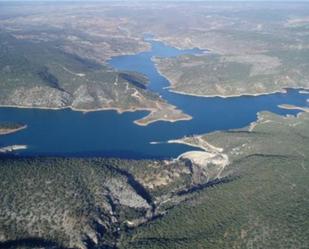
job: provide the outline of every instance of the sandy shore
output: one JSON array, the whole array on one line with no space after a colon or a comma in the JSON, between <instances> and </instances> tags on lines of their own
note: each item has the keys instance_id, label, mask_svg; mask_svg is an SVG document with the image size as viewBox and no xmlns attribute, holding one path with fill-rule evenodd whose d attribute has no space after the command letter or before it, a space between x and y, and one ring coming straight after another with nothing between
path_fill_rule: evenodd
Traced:
<instances>
[{"instance_id":1,"label":"sandy shore","mask_svg":"<svg viewBox=\"0 0 309 249\"><path fill-rule=\"evenodd\" d=\"M115 111L119 114L125 113L126 112L145 111L151 111L154 109L148 108L131 108L125 109L109 107L100 108L88 109L75 108L70 106L62 107L58 107L30 106L10 105L0 105L0 108L11 108L30 109L49 110L64 110L68 109L69 110L81 112L85 113L101 111L106 111L110 110Z\"/></svg>"},{"instance_id":2,"label":"sandy shore","mask_svg":"<svg viewBox=\"0 0 309 249\"><path fill-rule=\"evenodd\" d=\"M305 112L309 112L309 107L302 107L291 105L285 104L281 104L283 105L278 105L278 107L282 109L293 110L299 110Z\"/></svg>"},{"instance_id":3,"label":"sandy shore","mask_svg":"<svg viewBox=\"0 0 309 249\"><path fill-rule=\"evenodd\" d=\"M84 114L92 112L105 111L115 111L119 114L122 114L128 112L144 111L149 112L149 114L142 118L134 121L135 124L141 126L146 126L152 123L159 121L175 122L179 121L190 120L193 118L185 113L183 118L167 118L161 117L163 118L150 119L147 121L142 121L145 120L145 119L158 111L158 109L152 108L131 108L125 109L109 107L100 108L88 109L83 109L71 107L70 106L64 107L36 107L38 106L30 107L26 106L10 105L0 105L0 107L7 108L13 108L28 109L49 110L66 110L66 109L70 110L84 113Z\"/></svg>"},{"instance_id":4,"label":"sandy shore","mask_svg":"<svg viewBox=\"0 0 309 249\"><path fill-rule=\"evenodd\" d=\"M1 129L0 127L0 135L6 135L10 134L23 130L27 128L27 125L25 125L18 128L14 129Z\"/></svg>"},{"instance_id":5,"label":"sandy shore","mask_svg":"<svg viewBox=\"0 0 309 249\"><path fill-rule=\"evenodd\" d=\"M158 121L164 121L172 123L180 121L187 121L192 120L192 117L188 115L186 115L187 117L171 119L164 118L160 118L147 121L143 122L142 120L146 118L150 115L152 114L150 112L150 114L143 118L138 120L134 121L134 123L140 126L146 126L152 123L154 123Z\"/></svg>"},{"instance_id":6,"label":"sandy shore","mask_svg":"<svg viewBox=\"0 0 309 249\"><path fill-rule=\"evenodd\" d=\"M299 93L302 94L309 94L309 91L305 90L300 90Z\"/></svg>"},{"instance_id":7,"label":"sandy shore","mask_svg":"<svg viewBox=\"0 0 309 249\"><path fill-rule=\"evenodd\" d=\"M186 142L186 139L189 137L185 137L180 139L173 140L169 140L168 143L175 143L187 145L193 147L199 148L203 150L204 151L209 151L213 152L222 153L223 152L223 148L221 148L214 146L206 141L202 139L202 136L204 135L197 135L192 137L194 137L195 141L196 139L195 143Z\"/></svg>"},{"instance_id":8,"label":"sandy shore","mask_svg":"<svg viewBox=\"0 0 309 249\"><path fill-rule=\"evenodd\" d=\"M217 94L209 95L202 95L190 93L183 92L175 90L174 91L171 87L168 91L178 94L192 96L197 97L214 98L212 97L229 98L244 97L248 96L249 97L255 97L260 96L273 94L278 93L287 93L287 90L285 89L280 90L276 91L265 92L253 94L254 93L246 93L231 95L221 95ZM287 88L290 89L294 89L292 88Z\"/></svg>"},{"instance_id":9,"label":"sandy shore","mask_svg":"<svg viewBox=\"0 0 309 249\"><path fill-rule=\"evenodd\" d=\"M159 70L159 65L155 62L155 58L153 61L158 73L169 81L169 86L165 87L170 92L183 95L198 97L203 97L208 98L215 97L226 98L243 97L245 96L254 97L279 93L287 93L288 88L289 89L293 89L297 90L298 89L303 89L298 92L301 94L309 94L309 88L308 90L304 88L296 87L288 87L281 89L280 89L273 91L268 91L257 93L250 93L232 94L228 95L216 94L199 94L184 92L177 90L174 88L176 84L172 84L173 80L170 79Z\"/></svg>"},{"instance_id":10,"label":"sandy shore","mask_svg":"<svg viewBox=\"0 0 309 249\"><path fill-rule=\"evenodd\" d=\"M0 148L0 153L6 153L13 152L17 150L24 150L28 148L27 145L10 145L12 146L8 146Z\"/></svg>"}]
</instances>

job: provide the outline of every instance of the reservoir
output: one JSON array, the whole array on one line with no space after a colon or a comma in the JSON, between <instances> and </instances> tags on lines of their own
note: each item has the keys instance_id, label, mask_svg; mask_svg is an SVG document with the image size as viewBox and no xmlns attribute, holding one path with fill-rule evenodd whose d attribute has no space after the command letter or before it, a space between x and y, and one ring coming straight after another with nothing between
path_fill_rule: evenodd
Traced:
<instances>
[{"instance_id":1,"label":"reservoir","mask_svg":"<svg viewBox=\"0 0 309 249\"><path fill-rule=\"evenodd\" d=\"M176 94L168 91L169 82L157 72L152 60L154 56L165 57L177 56L183 54L193 54L200 53L199 49L185 50L180 50L166 45L160 42L151 40L152 50L134 55L120 56L112 58L108 63L113 67L119 70L133 71L145 74L150 80L148 87L150 91L156 92L169 102L194 118L188 121L179 121L174 123L159 121L146 126L138 126L132 122L147 115L147 111L141 111L119 114L114 111L101 111L85 113L68 110L53 110L10 108L0 108L0 121L20 122L28 125L28 128L17 133L0 137L0 147L16 144L26 144L29 149L14 152L14 154L25 156L98 156L140 159L145 158L173 158L193 148L188 146L179 144L167 144L166 141L190 135L202 134L214 131L241 128L256 120L256 113L262 111L270 111L281 115L296 114L300 111L280 109L276 106L280 104L288 104L300 106L308 106L308 95L300 94L298 90L289 90L285 93L279 93L257 96L246 96L226 98L214 97L199 97ZM151 144L155 141L163 143Z\"/></svg>"}]
</instances>

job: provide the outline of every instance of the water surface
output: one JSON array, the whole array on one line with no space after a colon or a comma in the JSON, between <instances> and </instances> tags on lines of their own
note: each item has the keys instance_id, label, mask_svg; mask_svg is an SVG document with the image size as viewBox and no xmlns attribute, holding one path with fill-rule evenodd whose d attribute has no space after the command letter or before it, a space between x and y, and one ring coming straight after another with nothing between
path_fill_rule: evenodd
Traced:
<instances>
[{"instance_id":1,"label":"water surface","mask_svg":"<svg viewBox=\"0 0 309 249\"><path fill-rule=\"evenodd\" d=\"M99 156L129 158L139 159L144 158L165 158L176 157L183 152L193 149L187 145L159 143L161 144L150 144L154 141L165 141L182 137L186 135L202 134L218 130L224 130L243 127L255 120L257 112L266 110L282 115L291 114L296 115L299 111L293 110L286 110L278 108L278 104L290 104L300 106L308 106L307 99L308 95L299 94L298 90L290 90L286 93L280 93L258 96L245 96L228 98L212 97L199 97L183 95L169 92L167 88L169 82L158 73L152 61L153 56L168 57L177 56L183 54L191 54L200 53L199 49L183 50L173 48L157 41L150 41L153 50L134 55L120 56L109 60L110 65L119 70L134 71L146 74L150 78L149 90L156 92L169 102L194 118L189 121L180 121L173 123L162 121L155 122L145 127L136 125L132 122L148 114L144 111L129 113L119 114L114 111L99 111L86 114L69 110L52 110L5 108L0 108L0 121L20 122L28 125L27 129L11 135L1 136L0 141L0 147L15 144L25 144L29 146L27 150L16 152L20 155L27 156L38 155L61 156Z\"/></svg>"}]
</instances>

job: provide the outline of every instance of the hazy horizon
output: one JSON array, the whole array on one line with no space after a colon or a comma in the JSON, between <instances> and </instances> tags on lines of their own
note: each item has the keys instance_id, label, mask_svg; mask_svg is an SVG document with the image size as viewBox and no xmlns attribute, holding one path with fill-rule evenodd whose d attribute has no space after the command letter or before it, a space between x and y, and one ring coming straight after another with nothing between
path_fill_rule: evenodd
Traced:
<instances>
[{"instance_id":1,"label":"hazy horizon","mask_svg":"<svg viewBox=\"0 0 309 249\"><path fill-rule=\"evenodd\" d=\"M297 2L309 2L309 0L302 0L298 1L288 0L272 0L268 1L262 0L167 0L169 1L161 0L0 0L0 2L263 2L267 3L272 2L292 2L290 3Z\"/></svg>"}]
</instances>

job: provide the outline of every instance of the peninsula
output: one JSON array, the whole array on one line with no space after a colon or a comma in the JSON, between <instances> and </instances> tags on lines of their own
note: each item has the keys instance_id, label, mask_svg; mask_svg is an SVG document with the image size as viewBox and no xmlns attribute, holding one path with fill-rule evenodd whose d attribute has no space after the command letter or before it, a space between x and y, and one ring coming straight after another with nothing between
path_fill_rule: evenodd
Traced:
<instances>
[{"instance_id":1,"label":"peninsula","mask_svg":"<svg viewBox=\"0 0 309 249\"><path fill-rule=\"evenodd\" d=\"M65 53L49 43L38 44L31 41L27 41L18 39L8 32L0 31L0 49L1 53L0 64L0 84L1 88L0 97L0 106L28 108L57 109L71 108L73 110L86 112L102 110L115 110L118 112L128 112L140 110L150 111L149 115L143 119L136 121L137 124L144 125L160 120L173 121L178 120L191 119L189 116L164 100L157 94L147 90L148 79L143 75L133 72L120 72L113 69L108 66L87 58Z\"/></svg>"}]
</instances>

